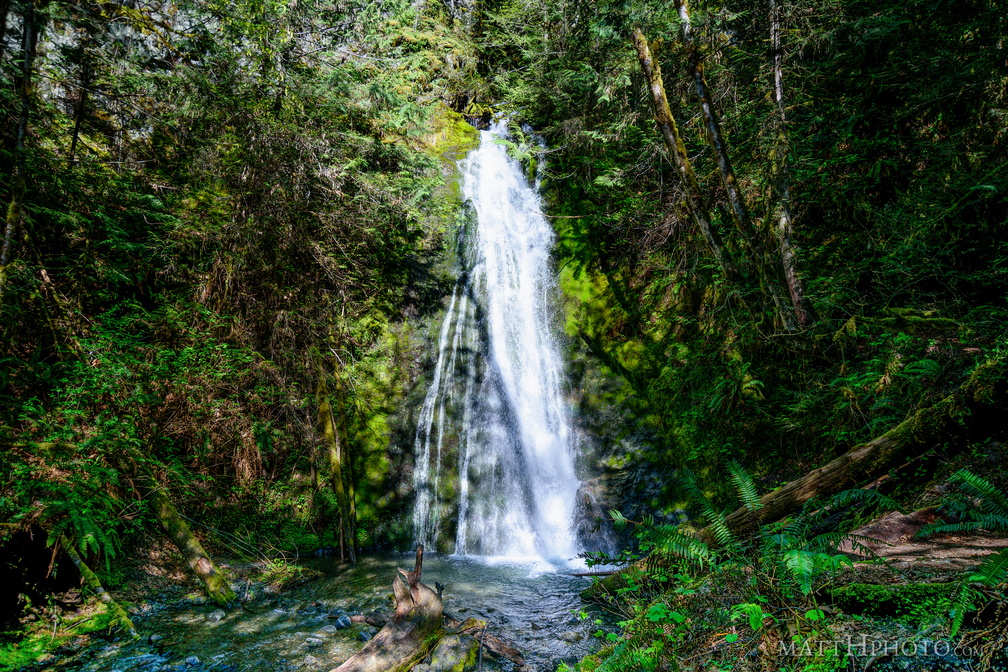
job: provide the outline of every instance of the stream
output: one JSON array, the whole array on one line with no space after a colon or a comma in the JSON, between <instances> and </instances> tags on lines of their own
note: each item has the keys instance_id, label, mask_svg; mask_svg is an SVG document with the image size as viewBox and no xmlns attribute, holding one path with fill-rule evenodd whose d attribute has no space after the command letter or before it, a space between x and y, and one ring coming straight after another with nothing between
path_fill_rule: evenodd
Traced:
<instances>
[{"instance_id":1,"label":"stream","mask_svg":"<svg viewBox=\"0 0 1008 672\"><path fill-rule=\"evenodd\" d=\"M215 622L216 607L199 596L170 599L159 595L135 607L134 621L145 638L136 643L110 642L66 652L34 669L115 672L232 672L310 670L330 670L364 646L363 638L377 629L358 622L334 632L319 633L326 626L340 626L339 615L389 614L391 610L391 583L397 567L412 568L413 554L389 554L365 557L352 569L331 558L309 558L302 563L323 573L323 577L276 595L265 594L260 586L242 587L240 598L249 597L245 607L232 610ZM508 641L522 653L529 671L555 670L559 661L583 656L593 648L590 623L575 617L581 605L578 595L590 579L571 576L568 567L558 568L543 562L521 563L501 559L427 555L424 560L423 581L432 586L437 582L445 585L443 596L446 614L461 620L471 617L487 621L487 632ZM482 669L508 671L522 669L507 661L483 655Z\"/></svg>"}]
</instances>

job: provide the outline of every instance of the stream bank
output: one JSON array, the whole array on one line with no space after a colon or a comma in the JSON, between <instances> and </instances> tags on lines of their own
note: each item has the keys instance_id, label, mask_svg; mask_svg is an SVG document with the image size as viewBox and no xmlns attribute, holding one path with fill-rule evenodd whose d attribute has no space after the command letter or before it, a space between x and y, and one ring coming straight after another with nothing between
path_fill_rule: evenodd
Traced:
<instances>
[{"instance_id":1,"label":"stream bank","mask_svg":"<svg viewBox=\"0 0 1008 672\"><path fill-rule=\"evenodd\" d=\"M297 563L318 578L277 593L263 582L240 578L234 584L243 606L224 612L204 598L166 579L148 581L146 593L135 596L129 610L142 636L137 642L106 640L101 633L74 638L36 663L20 668L34 672L76 670L90 672L184 672L318 671L331 670L362 647L379 628L374 625L390 614L391 583L397 568L410 566L410 554L389 554L363 557L354 568L329 557L312 557ZM575 617L581 604L578 594L589 582L588 578L571 576L568 570L545 563L522 563L501 559L429 555L425 562L425 579L442 584L446 615L461 620L472 618L487 621L487 632L511 644L525 659L524 667L483 652L482 669L509 672L555 670L561 661L572 663L595 649L588 623ZM248 567L235 568L237 577L248 574Z\"/></svg>"}]
</instances>

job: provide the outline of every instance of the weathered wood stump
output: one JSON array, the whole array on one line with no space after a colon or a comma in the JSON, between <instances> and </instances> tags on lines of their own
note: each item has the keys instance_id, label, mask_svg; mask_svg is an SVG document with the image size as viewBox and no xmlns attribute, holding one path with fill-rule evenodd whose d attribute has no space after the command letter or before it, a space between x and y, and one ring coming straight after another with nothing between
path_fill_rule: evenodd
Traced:
<instances>
[{"instance_id":1,"label":"weathered wood stump","mask_svg":"<svg viewBox=\"0 0 1008 672\"><path fill-rule=\"evenodd\" d=\"M331 672L401 672L407 670L428 655L444 634L442 601L437 592L420 582L423 556L423 545L417 547L414 571L399 570L403 577L395 577L393 585L395 601L395 611L383 628L356 654Z\"/></svg>"}]
</instances>

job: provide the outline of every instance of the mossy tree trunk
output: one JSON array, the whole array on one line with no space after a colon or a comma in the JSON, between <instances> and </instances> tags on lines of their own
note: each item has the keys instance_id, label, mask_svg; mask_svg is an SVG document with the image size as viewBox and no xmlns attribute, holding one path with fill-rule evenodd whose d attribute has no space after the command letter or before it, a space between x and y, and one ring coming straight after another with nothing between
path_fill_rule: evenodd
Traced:
<instances>
[{"instance_id":1,"label":"mossy tree trunk","mask_svg":"<svg viewBox=\"0 0 1008 672\"><path fill-rule=\"evenodd\" d=\"M203 583L207 594L214 602L223 607L231 607L237 598L225 574L217 567L174 506L165 490L151 475L147 479L149 501L153 506L156 517L172 541L180 551L187 562Z\"/></svg>"},{"instance_id":2,"label":"mossy tree trunk","mask_svg":"<svg viewBox=\"0 0 1008 672\"><path fill-rule=\"evenodd\" d=\"M729 210L747 255L746 266L757 274L762 291L772 300L783 327L788 331L794 331L797 327L796 316L784 296L779 280L771 270L774 266L767 258L754 226L743 194L735 174L704 71L704 56L694 36L688 6L685 0L675 0L681 23L684 42L687 49L689 66L706 131L707 140L713 152L729 204Z\"/></svg>"},{"instance_id":3,"label":"mossy tree trunk","mask_svg":"<svg viewBox=\"0 0 1008 672\"><path fill-rule=\"evenodd\" d=\"M710 252L726 275L732 275L732 270L723 250L721 241L713 226L690 160L670 108L662 79L661 69L658 63L653 57L647 41L641 30L637 27L632 34L639 61L651 95L656 123L675 166L681 177L687 196L686 201L688 209L704 238Z\"/></svg>"},{"instance_id":4,"label":"mossy tree trunk","mask_svg":"<svg viewBox=\"0 0 1008 672\"><path fill-rule=\"evenodd\" d=\"M327 376L325 371L320 371L317 392L317 407L318 423L323 443L323 449L329 472L329 480L336 498L338 507L341 554L342 560L345 549L351 563L356 563L353 526L351 519L351 512L344 483L343 466L343 444L337 424L335 420L332 405L332 397L326 381Z\"/></svg>"},{"instance_id":5,"label":"mossy tree trunk","mask_svg":"<svg viewBox=\"0 0 1008 672\"><path fill-rule=\"evenodd\" d=\"M894 428L867 442L860 444L828 463L762 497L756 523L767 523L779 520L798 510L813 497L827 496L874 479L900 463L910 454L925 451L945 442L967 439L973 434L982 433L985 426L999 421L1008 403L1008 363L1003 359L992 359L978 367L959 390L933 405L916 411ZM726 516L726 524L734 531L744 530L753 523L753 514L743 507ZM709 542L713 537L705 530L700 534Z\"/></svg>"},{"instance_id":6,"label":"mossy tree trunk","mask_svg":"<svg viewBox=\"0 0 1008 672\"><path fill-rule=\"evenodd\" d=\"M790 145L787 132L787 116L783 88L783 50L781 44L781 16L779 0L769 0L770 35L773 79L772 94L776 109L774 150L771 163L771 181L776 192L777 204L775 227L786 286L799 324L804 327L811 325L813 320L811 307L805 295L802 281L797 271L796 254L792 241L794 218L791 204Z\"/></svg>"},{"instance_id":7,"label":"mossy tree trunk","mask_svg":"<svg viewBox=\"0 0 1008 672\"><path fill-rule=\"evenodd\" d=\"M27 189L25 158L25 143L31 109L33 64L35 55L38 32L35 0L26 0L22 22L22 69L20 86L18 88L20 103L20 113L16 137L14 178L12 186L12 196L6 212L3 239L0 245L0 306L2 306L7 283L8 267L11 259L16 231L22 220L23 203ZM3 21L6 23L6 10Z\"/></svg>"},{"instance_id":8,"label":"mossy tree trunk","mask_svg":"<svg viewBox=\"0 0 1008 672\"><path fill-rule=\"evenodd\" d=\"M74 116L74 124L71 135L71 142L68 160L69 164L73 165L76 160L76 153L88 99L88 93L91 83L91 66L89 56L85 47L83 52L80 77L79 94Z\"/></svg>"},{"instance_id":9,"label":"mossy tree trunk","mask_svg":"<svg viewBox=\"0 0 1008 672\"><path fill-rule=\"evenodd\" d=\"M346 467L347 474L346 485L346 494L348 506L348 526L352 549L356 548L356 533L357 515L355 486L356 480L352 456L349 447L349 436L347 426L347 397L343 377L337 376L336 378L339 403L338 405L339 413L337 429L343 438L340 442L342 453L342 462Z\"/></svg>"},{"instance_id":10,"label":"mossy tree trunk","mask_svg":"<svg viewBox=\"0 0 1008 672\"><path fill-rule=\"evenodd\" d=\"M130 638L137 639L139 636L135 627L125 610L111 596L101 583L98 577L86 564L72 543L65 536L59 535L58 542L60 547L76 566L81 575L83 584L97 596L106 606L113 618L112 623L120 625Z\"/></svg>"},{"instance_id":11,"label":"mossy tree trunk","mask_svg":"<svg viewBox=\"0 0 1008 672\"><path fill-rule=\"evenodd\" d=\"M6 35L8 22L8 17L11 5L11 0L0 0L0 35ZM0 60L2 60L5 49L5 43L0 39Z\"/></svg>"}]
</instances>

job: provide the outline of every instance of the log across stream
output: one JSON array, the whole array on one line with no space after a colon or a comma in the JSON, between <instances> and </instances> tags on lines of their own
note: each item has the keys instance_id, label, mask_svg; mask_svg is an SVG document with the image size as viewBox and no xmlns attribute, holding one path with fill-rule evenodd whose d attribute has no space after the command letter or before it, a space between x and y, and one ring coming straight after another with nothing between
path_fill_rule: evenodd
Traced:
<instances>
[{"instance_id":1,"label":"log across stream","mask_svg":"<svg viewBox=\"0 0 1008 672\"><path fill-rule=\"evenodd\" d=\"M323 573L324 577L277 595L257 594L253 585L245 608L231 609L218 621L217 606L195 595L184 600L180 593L153 594L133 609L133 617L142 638L138 643L118 642L98 652L81 652L73 669L115 672L144 672L165 669L228 672L297 670L330 671L364 647L361 636L377 634L382 618L392 614L392 582L399 569L414 569L413 553L362 557L356 567L341 566L336 559L310 558L303 563ZM443 583L443 611L448 622L473 618L487 621L487 633L513 645L522 655L529 670L555 670L557 660L583 656L598 645L591 635L594 625L575 616L581 605L578 593L590 583L590 579L571 575L568 568L461 557L426 555L423 562L423 582L432 587ZM516 670L518 666L483 652L483 670ZM342 627L339 615L345 613L353 625ZM238 585L238 599L245 599L245 588Z\"/></svg>"}]
</instances>

